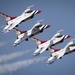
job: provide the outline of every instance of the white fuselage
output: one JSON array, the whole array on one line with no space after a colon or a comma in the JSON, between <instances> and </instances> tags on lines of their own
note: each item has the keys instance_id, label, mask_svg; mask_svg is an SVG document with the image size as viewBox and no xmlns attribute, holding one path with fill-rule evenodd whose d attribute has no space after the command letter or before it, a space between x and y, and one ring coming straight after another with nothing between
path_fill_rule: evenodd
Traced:
<instances>
[{"instance_id":1,"label":"white fuselage","mask_svg":"<svg viewBox=\"0 0 75 75\"><path fill-rule=\"evenodd\" d=\"M58 44L62 42L63 42L65 35L62 35L62 36L58 38L56 37L53 38L52 43L53 46Z\"/></svg>"},{"instance_id":2,"label":"white fuselage","mask_svg":"<svg viewBox=\"0 0 75 75\"><path fill-rule=\"evenodd\" d=\"M57 59L59 59L63 56L67 54L69 54L73 52L75 52L75 44L73 45L72 43L72 46L68 46L68 45L62 49L58 51L51 54L51 56L47 61L47 63L52 63Z\"/></svg>"},{"instance_id":3,"label":"white fuselage","mask_svg":"<svg viewBox=\"0 0 75 75\"><path fill-rule=\"evenodd\" d=\"M59 38L53 37L51 39L44 43L38 45L38 47L35 51L34 54L42 53L43 52L49 48L51 47L49 46L58 45L56 44L61 43L61 40L64 40L64 36L66 35L63 35L63 36Z\"/></svg>"},{"instance_id":4,"label":"white fuselage","mask_svg":"<svg viewBox=\"0 0 75 75\"><path fill-rule=\"evenodd\" d=\"M16 18L12 20L8 21L8 25L3 29L4 32L8 32L9 31L19 24L23 21L25 21L31 18L32 15L34 14L35 10L33 12L29 13L24 13L20 16L19 16Z\"/></svg>"},{"instance_id":5,"label":"white fuselage","mask_svg":"<svg viewBox=\"0 0 75 75\"><path fill-rule=\"evenodd\" d=\"M25 38L25 34L24 33L19 35L18 36L15 42L14 41L14 46L16 46L20 44L21 42L25 40L24 36Z\"/></svg>"},{"instance_id":6,"label":"white fuselage","mask_svg":"<svg viewBox=\"0 0 75 75\"><path fill-rule=\"evenodd\" d=\"M45 29L43 28L45 25L40 26L42 27L37 28L33 27L29 30L27 32L27 36L31 37L40 33L41 33L42 28Z\"/></svg>"},{"instance_id":7,"label":"white fuselage","mask_svg":"<svg viewBox=\"0 0 75 75\"><path fill-rule=\"evenodd\" d=\"M17 45L21 43L21 42L29 38L38 34L39 34L41 29L36 29L32 28L26 32L19 35L18 34L18 38L14 43ZM42 26L41 25L41 27L42 27Z\"/></svg>"},{"instance_id":8,"label":"white fuselage","mask_svg":"<svg viewBox=\"0 0 75 75\"><path fill-rule=\"evenodd\" d=\"M42 53L44 51L51 45L50 41L51 42L50 40L46 42L39 45L38 44L38 48L35 50L34 54Z\"/></svg>"}]
</instances>

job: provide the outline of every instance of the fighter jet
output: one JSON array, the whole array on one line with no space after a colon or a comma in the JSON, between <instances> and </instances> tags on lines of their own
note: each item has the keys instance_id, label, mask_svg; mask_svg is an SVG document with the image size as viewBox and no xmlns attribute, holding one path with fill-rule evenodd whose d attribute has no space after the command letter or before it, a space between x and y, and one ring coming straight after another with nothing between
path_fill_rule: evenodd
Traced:
<instances>
[{"instance_id":1,"label":"fighter jet","mask_svg":"<svg viewBox=\"0 0 75 75\"><path fill-rule=\"evenodd\" d=\"M47 50L51 51L52 52L54 51L49 49L51 48L49 47L54 46L60 43L61 43L66 39L70 38L70 35L62 35L60 32L63 30L61 30L57 31L57 32L51 39L47 41L48 40L40 40L36 38L32 37L30 38L37 43L35 44L38 44L37 49L34 51L33 56L36 56L42 53Z\"/></svg>"},{"instance_id":2,"label":"fighter jet","mask_svg":"<svg viewBox=\"0 0 75 75\"><path fill-rule=\"evenodd\" d=\"M42 11L38 10L31 10L31 7L33 7L33 5L29 6L27 8L20 16L16 16L12 17L5 14L1 12L0 11L0 16L4 17L7 21L7 23L2 32L5 33L9 32L9 31L15 27L18 27L19 24L33 18L35 15L40 13Z\"/></svg>"},{"instance_id":3,"label":"fighter jet","mask_svg":"<svg viewBox=\"0 0 75 75\"><path fill-rule=\"evenodd\" d=\"M50 25L48 24L43 25L45 24L41 24L41 21L43 21L43 19L38 21L37 22L30 30L24 31L19 30L15 28L11 29L15 32L16 32L17 36L18 35L16 40L13 45L14 47L18 45L23 41L25 40L28 41L28 37L29 38L43 32L43 30L44 30L50 27Z\"/></svg>"},{"instance_id":4,"label":"fighter jet","mask_svg":"<svg viewBox=\"0 0 75 75\"><path fill-rule=\"evenodd\" d=\"M57 51L55 51L57 49L51 48L51 50L55 50L54 51L50 56L52 56L47 60L46 64L52 64L55 60L60 59L65 55L69 54L73 52L75 52L75 47L74 40L70 40L70 41L64 48Z\"/></svg>"}]
</instances>

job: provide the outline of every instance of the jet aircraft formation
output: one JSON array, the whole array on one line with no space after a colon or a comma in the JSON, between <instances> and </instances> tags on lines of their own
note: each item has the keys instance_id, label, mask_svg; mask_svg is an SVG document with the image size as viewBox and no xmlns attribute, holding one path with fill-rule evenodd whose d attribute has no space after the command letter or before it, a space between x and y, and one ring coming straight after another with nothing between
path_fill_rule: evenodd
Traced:
<instances>
[{"instance_id":1,"label":"jet aircraft formation","mask_svg":"<svg viewBox=\"0 0 75 75\"><path fill-rule=\"evenodd\" d=\"M30 6L28 6L24 12L19 16L13 16L15 17L9 16L7 15L1 12L0 11L0 16L4 17L5 18L7 22L6 25L3 30L2 33L6 33L12 30L17 34L17 39L14 41L13 46L15 47L25 40L26 41L28 41L29 38L34 41L36 42L37 46L36 50L34 51L33 56L35 56L39 55L45 51L50 51L51 53L50 57L49 58L46 63L47 64L52 64L56 59L60 59L65 55L66 55L75 51L75 48L74 39L70 40L70 42L62 49L55 49L52 47L58 44L62 43L67 39L71 37L70 35L64 35L60 33L64 30L58 30L56 33L51 39L47 40L40 40L34 37L36 35L41 33L46 29L50 27L50 24L44 24L40 23L44 20L42 19L37 21L32 28L26 31L27 30L22 31L24 30L20 30L16 28L16 27L20 26L18 25L24 22L33 18L34 18L34 16L42 12L40 11L42 10L31 10L31 7L33 7L33 5Z\"/></svg>"}]
</instances>

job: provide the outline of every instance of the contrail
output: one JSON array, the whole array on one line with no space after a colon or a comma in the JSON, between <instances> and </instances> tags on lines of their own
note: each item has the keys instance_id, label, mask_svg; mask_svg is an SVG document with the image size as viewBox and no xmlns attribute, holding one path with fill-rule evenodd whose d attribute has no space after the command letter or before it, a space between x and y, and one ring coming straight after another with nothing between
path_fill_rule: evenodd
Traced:
<instances>
[{"instance_id":1,"label":"contrail","mask_svg":"<svg viewBox=\"0 0 75 75\"><path fill-rule=\"evenodd\" d=\"M27 60L20 61L12 63L1 65L0 66L0 74L3 74L11 72L16 71L19 69L29 66L29 65L37 63L46 59L48 57L41 57L39 58L35 58Z\"/></svg>"},{"instance_id":2,"label":"contrail","mask_svg":"<svg viewBox=\"0 0 75 75\"><path fill-rule=\"evenodd\" d=\"M32 51L33 50L35 49L30 49L28 50L16 52L9 54L5 54L0 56L0 63L5 62L12 59L22 56Z\"/></svg>"}]
</instances>

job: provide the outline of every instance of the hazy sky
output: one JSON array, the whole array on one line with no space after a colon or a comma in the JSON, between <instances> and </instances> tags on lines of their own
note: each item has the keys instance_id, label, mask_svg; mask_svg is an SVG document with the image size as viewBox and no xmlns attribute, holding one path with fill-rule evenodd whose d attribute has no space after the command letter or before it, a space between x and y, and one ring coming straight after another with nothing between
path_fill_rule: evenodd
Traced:
<instances>
[{"instance_id":1,"label":"hazy sky","mask_svg":"<svg viewBox=\"0 0 75 75\"><path fill-rule=\"evenodd\" d=\"M70 54L65 56L60 60L54 61L56 62L50 65L46 65L46 62L50 55L49 51L48 53L47 51L36 57L33 57L32 55L35 50L37 46L33 41L29 39L29 40L27 43L26 41L21 43L20 46L14 47L12 47L12 45L16 38L16 34L12 31L8 32L10 33L3 34L1 33L3 29L3 25L4 27L6 23L6 20L2 17L0 17L0 75L75 75L75 53ZM0 12L2 12L10 16L17 16L21 15L21 13L25 10L27 6L33 5L35 6L31 8L36 10L39 9L42 11L42 12L34 17L34 18L19 25L18 29L23 30L27 30L31 28L38 20L43 19L45 20L40 23L44 24L49 24L52 26L48 29L47 29L42 33L35 36L36 37L42 40L49 40L58 30L63 29L65 30L61 33L63 34L67 34L71 35L71 38L67 40L66 40L61 44L54 47L57 48L63 48L69 41L71 39L75 38L75 0L0 0Z\"/></svg>"}]
</instances>

